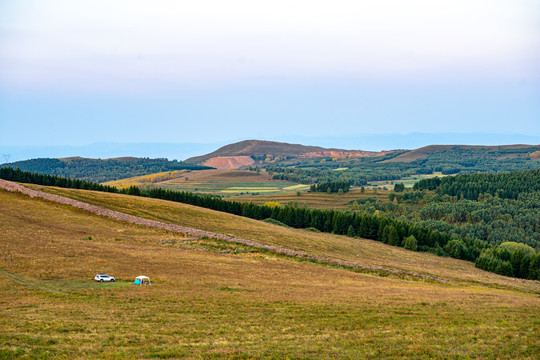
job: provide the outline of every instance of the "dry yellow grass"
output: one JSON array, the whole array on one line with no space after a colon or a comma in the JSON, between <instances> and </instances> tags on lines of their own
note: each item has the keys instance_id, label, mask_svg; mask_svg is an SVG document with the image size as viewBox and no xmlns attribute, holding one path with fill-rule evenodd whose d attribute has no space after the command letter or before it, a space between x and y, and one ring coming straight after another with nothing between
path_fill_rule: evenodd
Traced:
<instances>
[{"instance_id":1,"label":"dry yellow grass","mask_svg":"<svg viewBox=\"0 0 540 360\"><path fill-rule=\"evenodd\" d=\"M173 181L169 181L169 183L176 183L184 181L187 176L188 180L198 183L234 182L273 182L280 183L280 181L272 180L272 177L265 172L256 173L256 172L244 170L197 170L199 171L194 171L184 174L183 178Z\"/></svg>"},{"instance_id":2,"label":"dry yellow grass","mask_svg":"<svg viewBox=\"0 0 540 360\"><path fill-rule=\"evenodd\" d=\"M261 253L225 254L184 246L183 238L175 234L111 220L63 205L0 191L0 240L2 257L0 263L0 357L45 358L295 358L333 359L338 358L536 358L538 351L540 299L524 292L470 286L461 279L444 285L384 278L290 260ZM172 219L181 224L197 224L208 229L224 226L223 232L239 232L249 235L275 233L275 237L263 238L272 241L282 241L328 253L344 251L350 245L338 245L347 238L286 229L183 205L154 200L81 191L50 189L104 206L122 208L146 217ZM468 268L485 283L510 288L510 280ZM364 257L382 255L393 248L363 240ZM90 279L98 272L109 272L120 280L114 284L97 284ZM131 285L133 278L141 273L150 276L155 285L143 287ZM424 267L431 273L436 263L414 264L395 258L399 266ZM416 255L419 263L426 255L404 252L384 255L387 262L394 255ZM526 292L533 290L536 283L525 282L517 287Z\"/></svg>"},{"instance_id":3,"label":"dry yellow grass","mask_svg":"<svg viewBox=\"0 0 540 360\"><path fill-rule=\"evenodd\" d=\"M162 182L178 178L183 176L188 171L184 170L177 170L171 171L163 172L140 176L118 180L109 181L102 184L116 187L120 189L124 189L133 186L148 186L151 184Z\"/></svg>"},{"instance_id":4,"label":"dry yellow grass","mask_svg":"<svg viewBox=\"0 0 540 360\"><path fill-rule=\"evenodd\" d=\"M214 232L255 241L264 244L273 245L318 255L353 261L369 265L376 265L430 275L450 281L457 281L472 284L478 283L532 290L540 293L540 282L502 276L475 268L473 263L455 259L441 257L427 253L414 252L398 247L390 246L376 241L322 233L315 233L300 229L286 228L251 219L189 205L155 199L80 190L45 187L41 187L41 191L53 193L110 209L146 218Z\"/></svg>"}]
</instances>

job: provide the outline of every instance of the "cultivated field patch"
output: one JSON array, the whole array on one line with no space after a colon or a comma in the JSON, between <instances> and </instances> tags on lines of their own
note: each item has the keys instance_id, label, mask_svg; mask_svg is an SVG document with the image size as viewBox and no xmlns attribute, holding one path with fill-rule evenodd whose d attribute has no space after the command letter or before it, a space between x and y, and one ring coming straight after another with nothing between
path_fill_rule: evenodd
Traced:
<instances>
[{"instance_id":1,"label":"cultivated field patch","mask_svg":"<svg viewBox=\"0 0 540 360\"><path fill-rule=\"evenodd\" d=\"M159 187L177 191L186 191L226 196L273 194L295 192L301 189L308 189L305 185L298 184L290 182L273 180L266 172L262 172L237 170L205 170L186 173L177 178L153 184L152 187Z\"/></svg>"}]
</instances>

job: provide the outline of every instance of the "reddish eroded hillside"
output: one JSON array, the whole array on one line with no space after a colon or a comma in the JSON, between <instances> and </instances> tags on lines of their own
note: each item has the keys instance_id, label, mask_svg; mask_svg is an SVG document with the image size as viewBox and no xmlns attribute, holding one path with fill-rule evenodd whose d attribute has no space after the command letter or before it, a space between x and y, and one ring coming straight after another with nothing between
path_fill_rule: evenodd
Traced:
<instances>
[{"instance_id":1,"label":"reddish eroded hillside","mask_svg":"<svg viewBox=\"0 0 540 360\"><path fill-rule=\"evenodd\" d=\"M361 157L382 156L392 152L393 151L370 152L372 151L340 151L329 150L325 151L310 152L306 153L297 156L300 158L306 158L327 157Z\"/></svg>"},{"instance_id":2,"label":"reddish eroded hillside","mask_svg":"<svg viewBox=\"0 0 540 360\"><path fill-rule=\"evenodd\" d=\"M251 165L256 162L249 156L230 156L226 157L217 157L211 158L203 163L206 166L214 167L214 168L222 170L237 169L243 166L247 166Z\"/></svg>"}]
</instances>

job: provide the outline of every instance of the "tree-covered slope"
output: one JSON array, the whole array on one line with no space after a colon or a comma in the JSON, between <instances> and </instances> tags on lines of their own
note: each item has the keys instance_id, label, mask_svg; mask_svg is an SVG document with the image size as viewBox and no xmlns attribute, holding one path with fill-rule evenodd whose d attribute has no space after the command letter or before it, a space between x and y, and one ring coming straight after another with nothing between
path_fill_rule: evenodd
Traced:
<instances>
[{"instance_id":1,"label":"tree-covered slope","mask_svg":"<svg viewBox=\"0 0 540 360\"><path fill-rule=\"evenodd\" d=\"M537 156L540 146L520 145L512 145L495 147L469 146L459 146L432 146L406 152L396 152L375 157L349 157L304 159L293 164L279 163L274 163L266 168L273 173L276 179L306 183L345 180L352 185L360 186L372 181L387 180L398 180L403 177L440 172L446 175L457 174L492 173L540 169L540 163Z\"/></svg>"},{"instance_id":2,"label":"tree-covered slope","mask_svg":"<svg viewBox=\"0 0 540 360\"><path fill-rule=\"evenodd\" d=\"M488 194L502 198L513 199L517 199L519 194L540 191L540 169L535 170L516 172L511 172L499 174L471 174L445 177L441 179L435 178L422 180L415 184L414 189L419 190L425 189L436 190L438 194L445 195L454 196L471 200L477 200L480 195Z\"/></svg>"},{"instance_id":3,"label":"tree-covered slope","mask_svg":"<svg viewBox=\"0 0 540 360\"><path fill-rule=\"evenodd\" d=\"M388 201L365 198L354 201L351 205L355 212L369 214L377 211L388 218L422 226L447 235L452 239L442 246L447 254L458 258L474 260L479 268L505 275L525 278L540 279L540 201L540 170L496 174L478 174L451 176L440 178L425 179L416 183L413 190L400 193L390 193ZM470 241L475 245L477 240L489 245L481 249L477 247L475 255L471 253Z\"/></svg>"},{"instance_id":4,"label":"tree-covered slope","mask_svg":"<svg viewBox=\"0 0 540 360\"><path fill-rule=\"evenodd\" d=\"M148 158L139 158L129 157L109 159L92 159L86 158L74 157L61 159L49 158L42 158L16 162L2 165L4 167L20 168L21 170L65 177L103 182L150 174L166 171L181 170L195 170L208 169L209 167L201 166L163 158L152 159Z\"/></svg>"}]
</instances>

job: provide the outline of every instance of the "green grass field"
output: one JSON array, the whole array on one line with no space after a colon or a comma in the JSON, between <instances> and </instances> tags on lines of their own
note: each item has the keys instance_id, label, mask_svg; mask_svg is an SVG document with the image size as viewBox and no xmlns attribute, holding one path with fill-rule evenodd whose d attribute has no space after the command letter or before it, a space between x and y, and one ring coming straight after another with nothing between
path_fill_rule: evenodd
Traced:
<instances>
[{"instance_id":1,"label":"green grass field","mask_svg":"<svg viewBox=\"0 0 540 360\"><path fill-rule=\"evenodd\" d=\"M245 170L204 170L200 171L165 173L155 174L134 178L108 182L104 184L122 188L126 188L133 185L145 188L159 187L175 191L184 191L217 195L228 197L234 197L234 200L261 204L268 201L279 201L282 205L292 201L306 206L320 208L344 209L350 206L348 202L358 198L368 196L387 199L387 191L393 190L394 184L399 182L404 183L407 188L411 188L417 180L437 176L443 176L439 173L428 175L418 175L397 181L379 181L371 182L364 187L369 190L378 189L379 195L372 192L360 193L359 187L340 197L335 194L317 193L313 194L308 192L310 185L292 183L292 182L274 180L264 171L259 173ZM303 197L296 196L299 191ZM338 171L347 169L339 167Z\"/></svg>"},{"instance_id":2,"label":"green grass field","mask_svg":"<svg viewBox=\"0 0 540 360\"><path fill-rule=\"evenodd\" d=\"M412 188L417 181L428 178L438 177L442 177L446 176L439 172L425 175L416 175L407 177L403 177L403 178L399 180L395 180L373 181L369 182L366 188L371 189L375 188L382 189L385 187L389 190L393 190L395 184L399 183L403 183L406 188Z\"/></svg>"},{"instance_id":3,"label":"green grass field","mask_svg":"<svg viewBox=\"0 0 540 360\"><path fill-rule=\"evenodd\" d=\"M209 194L230 196L235 195L254 195L270 193L276 194L279 193L287 192L287 188L296 185L293 183L270 183L250 182L234 182L226 181L218 183L214 183L192 182L188 184L180 182L175 182L172 181L158 184L156 186L167 189L177 191L184 191L204 193Z\"/></svg>"},{"instance_id":4,"label":"green grass field","mask_svg":"<svg viewBox=\"0 0 540 360\"><path fill-rule=\"evenodd\" d=\"M177 178L147 185L153 187L159 187L176 191L185 191L225 196L249 196L265 194L275 194L290 193L302 190L307 190L309 186L290 182L273 180L269 175L264 172L258 173L252 171L234 170L206 170L202 171L195 171L183 174Z\"/></svg>"},{"instance_id":5,"label":"green grass field","mask_svg":"<svg viewBox=\"0 0 540 360\"><path fill-rule=\"evenodd\" d=\"M190 358L246 358L303 359L368 358L463 359L470 358L535 359L540 351L540 286L538 282L507 278L475 269L471 263L408 251L372 241L291 229L191 206L152 199L77 190L42 188L47 191L143 217L195 227L295 249L399 269L428 273L444 279L445 283L429 283L363 274L301 261L213 241L191 241L178 234L120 222L47 201L0 191L0 351L0 358ZM98 272L108 272L119 280L113 284L97 284L91 279ZM131 284L136 275L148 275L153 286L135 286Z\"/></svg>"}]
</instances>

